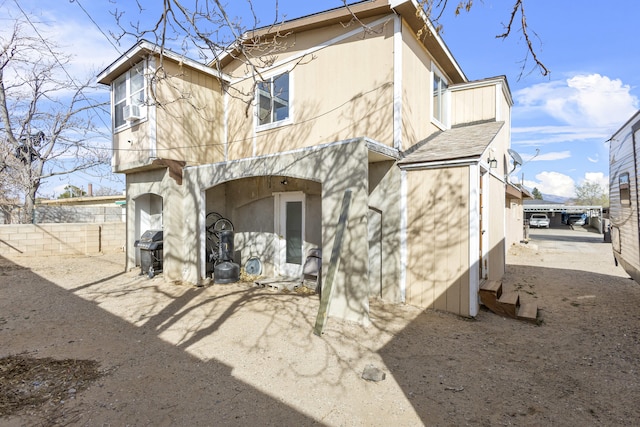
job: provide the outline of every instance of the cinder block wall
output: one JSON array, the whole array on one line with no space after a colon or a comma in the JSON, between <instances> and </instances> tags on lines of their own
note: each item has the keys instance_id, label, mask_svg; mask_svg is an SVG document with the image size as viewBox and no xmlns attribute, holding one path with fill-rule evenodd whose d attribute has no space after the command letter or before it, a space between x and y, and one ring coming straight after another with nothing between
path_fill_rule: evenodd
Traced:
<instances>
[{"instance_id":1,"label":"cinder block wall","mask_svg":"<svg viewBox=\"0 0 640 427\"><path fill-rule=\"evenodd\" d=\"M125 222L115 222L111 223L94 224L84 223L52 224L32 224L0 225L0 255L23 256L88 255L92 254L122 251L125 244L126 233L125 235L126 226Z\"/></svg>"}]
</instances>

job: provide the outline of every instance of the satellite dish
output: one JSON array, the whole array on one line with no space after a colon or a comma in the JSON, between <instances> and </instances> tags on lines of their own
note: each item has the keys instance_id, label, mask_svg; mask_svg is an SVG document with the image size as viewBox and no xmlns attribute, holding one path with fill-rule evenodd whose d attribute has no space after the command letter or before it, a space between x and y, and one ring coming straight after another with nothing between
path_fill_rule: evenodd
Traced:
<instances>
[{"instance_id":1,"label":"satellite dish","mask_svg":"<svg viewBox=\"0 0 640 427\"><path fill-rule=\"evenodd\" d=\"M510 173L510 174L513 173L518 166L523 164L523 161L520 155L514 150L510 148L507 150L509 154L512 158L514 162L514 166Z\"/></svg>"},{"instance_id":2,"label":"satellite dish","mask_svg":"<svg viewBox=\"0 0 640 427\"><path fill-rule=\"evenodd\" d=\"M514 150L510 148L507 151L512 158L514 162L515 167L514 168L518 166L523 164L523 161L520 155Z\"/></svg>"}]
</instances>

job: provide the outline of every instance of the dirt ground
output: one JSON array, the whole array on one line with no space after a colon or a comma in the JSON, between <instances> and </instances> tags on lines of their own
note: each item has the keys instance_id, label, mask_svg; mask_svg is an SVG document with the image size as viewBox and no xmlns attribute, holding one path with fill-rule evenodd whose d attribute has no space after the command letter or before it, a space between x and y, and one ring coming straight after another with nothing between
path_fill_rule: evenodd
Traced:
<instances>
[{"instance_id":1,"label":"dirt ground","mask_svg":"<svg viewBox=\"0 0 640 427\"><path fill-rule=\"evenodd\" d=\"M365 426L628 425L640 425L640 286L614 265L609 244L603 243L602 236L582 230L532 230L532 241L510 249L505 285L519 287L523 299L537 300L542 320L540 326L500 317L483 309L474 320L431 310L373 302L369 328L329 318L323 337L312 334L319 301L316 295L281 293L243 283L196 288L163 282L162 275L151 279L139 276L137 271L123 272L123 253L80 258L0 259L0 357L17 356L37 359L97 361L100 376L84 384L76 380L59 396L22 408L19 413L0 417L1 426L46 425L124 426L293 425ZM383 381L365 381L361 374L369 364L386 374ZM25 378L20 383L24 394L51 380ZM0 366L0 376L7 377L10 372Z\"/></svg>"}]
</instances>

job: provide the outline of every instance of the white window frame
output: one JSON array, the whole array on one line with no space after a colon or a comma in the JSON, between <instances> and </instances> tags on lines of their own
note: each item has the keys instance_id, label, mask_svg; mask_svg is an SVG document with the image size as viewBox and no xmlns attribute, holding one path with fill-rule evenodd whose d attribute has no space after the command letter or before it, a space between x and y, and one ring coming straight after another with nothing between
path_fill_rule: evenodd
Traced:
<instances>
[{"instance_id":1,"label":"white window frame","mask_svg":"<svg viewBox=\"0 0 640 427\"><path fill-rule=\"evenodd\" d=\"M254 117L255 121L255 128L257 132L275 128L292 123L293 111L292 105L293 93L293 74L291 70L285 69L265 76L265 81L261 83L269 83L270 91L269 95L271 101L273 98L273 81L284 74L288 74L288 114L286 118L276 121L271 121L267 123L261 124L259 114L260 109L259 88L260 82L256 85L255 102L255 113Z\"/></svg>"},{"instance_id":2,"label":"white window frame","mask_svg":"<svg viewBox=\"0 0 640 427\"><path fill-rule=\"evenodd\" d=\"M147 108L147 80L145 76L147 65L145 59L135 65L129 70L112 82L112 124L114 131L120 131L131 127L147 120L148 115ZM135 95L141 95L142 99L138 99L135 103L140 108L140 120L128 121L123 119L123 123L119 124L116 123L116 113L118 106L124 101L123 105L133 105ZM140 73L143 79L141 88L132 93L131 78L134 73ZM116 100L116 87L124 81L125 85L125 97L121 100Z\"/></svg>"},{"instance_id":3,"label":"white window frame","mask_svg":"<svg viewBox=\"0 0 640 427\"><path fill-rule=\"evenodd\" d=\"M431 80L432 79L430 98L431 96L431 110L432 122L442 129L447 129L449 124L450 98L449 83L443 73L439 70L435 64L432 64ZM436 112L434 89L437 79L444 84L444 89L440 85L438 90L441 95L440 98L441 101L439 110L441 117L437 117Z\"/></svg>"}]
</instances>

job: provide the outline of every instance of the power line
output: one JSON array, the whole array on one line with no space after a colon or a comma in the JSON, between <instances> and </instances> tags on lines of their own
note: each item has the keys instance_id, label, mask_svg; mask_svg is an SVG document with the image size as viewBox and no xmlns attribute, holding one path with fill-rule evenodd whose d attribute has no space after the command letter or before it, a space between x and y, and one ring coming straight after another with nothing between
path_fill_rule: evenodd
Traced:
<instances>
[{"instance_id":1,"label":"power line","mask_svg":"<svg viewBox=\"0 0 640 427\"><path fill-rule=\"evenodd\" d=\"M120 55L122 55L122 53L116 44L114 44L112 38L107 35L98 24L92 17L88 12L82 5L79 0L69 0L71 4L72 3L76 3L78 5L91 21L103 35Z\"/></svg>"},{"instance_id":2,"label":"power line","mask_svg":"<svg viewBox=\"0 0 640 427\"><path fill-rule=\"evenodd\" d=\"M47 42L38 30L24 10L22 8L18 2L18 0L14 0L14 2L17 7L43 43L56 62L61 68L73 84L80 94L89 105L91 109L94 109L98 114L97 115L105 127L112 127L105 122L103 117L99 113L100 113L93 104L89 100L80 87L66 69L62 63L59 59L57 55L51 48Z\"/></svg>"}]
</instances>

